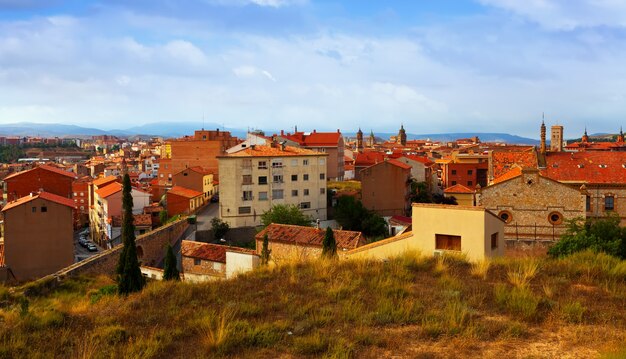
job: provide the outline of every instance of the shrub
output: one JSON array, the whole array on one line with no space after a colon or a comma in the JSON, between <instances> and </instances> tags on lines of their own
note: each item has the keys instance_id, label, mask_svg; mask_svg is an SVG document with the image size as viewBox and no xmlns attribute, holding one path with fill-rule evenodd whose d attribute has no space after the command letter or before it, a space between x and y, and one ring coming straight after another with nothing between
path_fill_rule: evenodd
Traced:
<instances>
[{"instance_id":1,"label":"shrub","mask_svg":"<svg viewBox=\"0 0 626 359\"><path fill-rule=\"evenodd\" d=\"M531 290L524 286L520 287L515 287L509 290L507 286L503 284L499 284L494 287L494 299L497 305L502 309L506 310L511 313L517 315L522 319L526 320L530 320L535 318L540 301L532 292Z\"/></svg>"},{"instance_id":2,"label":"shrub","mask_svg":"<svg viewBox=\"0 0 626 359\"><path fill-rule=\"evenodd\" d=\"M583 321L583 317L586 311L585 307L581 305L581 303L577 301L572 301L574 302L569 302L562 306L561 309L562 318L566 321L573 323L580 323Z\"/></svg>"},{"instance_id":3,"label":"shrub","mask_svg":"<svg viewBox=\"0 0 626 359\"><path fill-rule=\"evenodd\" d=\"M530 281L536 274L539 268L539 261L532 259L526 259L519 262L514 268L507 270L507 277L510 283L519 288L523 288L527 287Z\"/></svg>"},{"instance_id":4,"label":"shrub","mask_svg":"<svg viewBox=\"0 0 626 359\"><path fill-rule=\"evenodd\" d=\"M491 265L491 261L489 259L486 259L482 260L472 264L471 270L471 274L484 280L488 279L487 278L489 269Z\"/></svg>"},{"instance_id":5,"label":"shrub","mask_svg":"<svg viewBox=\"0 0 626 359\"><path fill-rule=\"evenodd\" d=\"M584 219L580 218L568 221L566 233L560 238L562 239L549 249L548 254L554 257L561 257L589 249L595 252L603 252L626 260L626 229L620 226L620 216L613 215L608 217Z\"/></svg>"},{"instance_id":6,"label":"shrub","mask_svg":"<svg viewBox=\"0 0 626 359\"><path fill-rule=\"evenodd\" d=\"M306 355L319 355L327 351L330 345L330 342L326 336L322 336L319 332L315 332L314 334L302 337L298 337L294 339L293 346L295 352L299 354Z\"/></svg>"},{"instance_id":7,"label":"shrub","mask_svg":"<svg viewBox=\"0 0 626 359\"><path fill-rule=\"evenodd\" d=\"M112 285L107 285L102 287L89 295L91 304L95 304L96 303L102 298L106 296L111 296L118 292L117 285L115 284L110 284Z\"/></svg>"}]
</instances>

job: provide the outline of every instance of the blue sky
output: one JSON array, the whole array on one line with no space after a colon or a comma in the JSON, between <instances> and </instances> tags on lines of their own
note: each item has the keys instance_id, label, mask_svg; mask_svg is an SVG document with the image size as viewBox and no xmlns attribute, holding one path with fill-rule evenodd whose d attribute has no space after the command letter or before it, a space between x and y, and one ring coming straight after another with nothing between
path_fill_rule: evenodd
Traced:
<instances>
[{"instance_id":1,"label":"blue sky","mask_svg":"<svg viewBox=\"0 0 626 359\"><path fill-rule=\"evenodd\" d=\"M626 120L626 2L618 0L428 0L400 1L228 0L142 0L126 1L0 0L0 122L59 122L113 129L160 121L202 121L221 123L229 127L325 129L395 131L402 122L410 133L467 132L506 132L537 138L542 111L546 113L546 124L564 124L566 137L577 137L586 125L590 132L617 132Z\"/></svg>"}]
</instances>

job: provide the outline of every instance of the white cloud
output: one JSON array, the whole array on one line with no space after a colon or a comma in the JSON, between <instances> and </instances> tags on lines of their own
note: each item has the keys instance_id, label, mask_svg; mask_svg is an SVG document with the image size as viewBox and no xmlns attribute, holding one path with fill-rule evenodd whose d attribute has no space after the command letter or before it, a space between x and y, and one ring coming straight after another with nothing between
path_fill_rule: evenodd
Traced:
<instances>
[{"instance_id":1,"label":"white cloud","mask_svg":"<svg viewBox=\"0 0 626 359\"><path fill-rule=\"evenodd\" d=\"M205 55L202 51L189 41L181 40L175 40L167 43L164 47L165 50L168 55L175 59L186 63L190 65L198 66L206 64L206 59Z\"/></svg>"},{"instance_id":2,"label":"white cloud","mask_svg":"<svg viewBox=\"0 0 626 359\"><path fill-rule=\"evenodd\" d=\"M225 6L240 6L244 5L253 4L257 6L278 8L286 6L302 5L308 2L307 0L208 0L208 3L220 5Z\"/></svg>"},{"instance_id":3,"label":"white cloud","mask_svg":"<svg viewBox=\"0 0 626 359\"><path fill-rule=\"evenodd\" d=\"M244 65L245 66L240 66L232 69L232 71L237 77L242 78L249 78L256 77L260 75L263 76L273 82L277 82L275 78L270 72L266 70L260 69L254 66Z\"/></svg>"}]
</instances>

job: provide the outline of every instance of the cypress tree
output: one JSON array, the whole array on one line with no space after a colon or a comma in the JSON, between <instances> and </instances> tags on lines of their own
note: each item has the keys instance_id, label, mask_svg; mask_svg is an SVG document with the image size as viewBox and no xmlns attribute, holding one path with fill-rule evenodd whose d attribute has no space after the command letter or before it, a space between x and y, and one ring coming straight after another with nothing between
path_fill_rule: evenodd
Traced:
<instances>
[{"instance_id":1,"label":"cypress tree","mask_svg":"<svg viewBox=\"0 0 626 359\"><path fill-rule=\"evenodd\" d=\"M164 271L163 280L173 280L180 281L180 276L179 272L177 268L177 259L174 253L172 246L168 244L167 249L164 266Z\"/></svg>"},{"instance_id":2,"label":"cypress tree","mask_svg":"<svg viewBox=\"0 0 626 359\"><path fill-rule=\"evenodd\" d=\"M322 257L329 258L333 258L337 257L337 248L336 241L334 237L334 231L328 226L324 237L323 244Z\"/></svg>"},{"instance_id":3,"label":"cypress tree","mask_svg":"<svg viewBox=\"0 0 626 359\"><path fill-rule=\"evenodd\" d=\"M118 293L125 295L134 292L140 291L145 285L145 281L140 269L136 251L134 217L132 213L133 201L131 192L132 190L129 176L125 173L123 181L122 202L122 240L123 246L117 268L118 282Z\"/></svg>"},{"instance_id":4,"label":"cypress tree","mask_svg":"<svg viewBox=\"0 0 626 359\"><path fill-rule=\"evenodd\" d=\"M271 250L269 250L268 245L269 239L268 241L268 236L266 233L263 238L263 242L261 254L261 263L262 265L266 265L270 262L269 261Z\"/></svg>"}]
</instances>

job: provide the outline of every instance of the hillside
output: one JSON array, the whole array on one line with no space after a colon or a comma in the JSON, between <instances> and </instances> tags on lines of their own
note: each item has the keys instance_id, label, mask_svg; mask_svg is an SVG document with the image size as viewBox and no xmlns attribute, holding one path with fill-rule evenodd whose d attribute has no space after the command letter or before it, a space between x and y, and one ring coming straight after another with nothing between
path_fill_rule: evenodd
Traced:
<instances>
[{"instance_id":1,"label":"hillside","mask_svg":"<svg viewBox=\"0 0 626 359\"><path fill-rule=\"evenodd\" d=\"M231 280L198 285L152 282L142 293L123 298L111 294L115 289L107 277L71 279L54 290L47 290L45 285L28 285L11 294L0 286L0 358L32 357L37 356L95 358L103 357L156 358L220 356L258 358L292 357L375 358L394 356L398 358L541 357L578 358L601 357L614 358L626 356L626 263L604 255L584 253L565 259L508 259L473 267L459 258L433 259L411 254L386 262L360 261L314 262L265 268Z\"/></svg>"}]
</instances>

